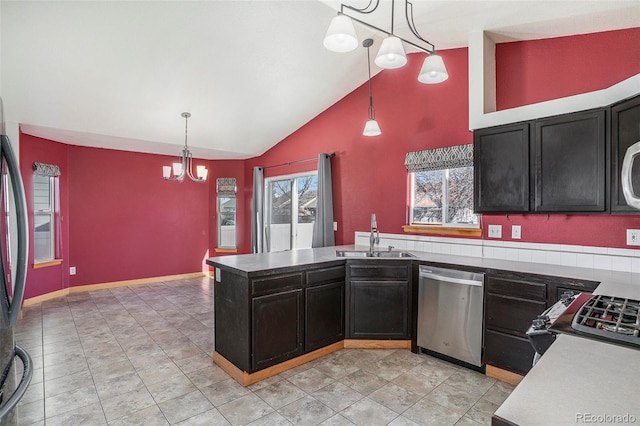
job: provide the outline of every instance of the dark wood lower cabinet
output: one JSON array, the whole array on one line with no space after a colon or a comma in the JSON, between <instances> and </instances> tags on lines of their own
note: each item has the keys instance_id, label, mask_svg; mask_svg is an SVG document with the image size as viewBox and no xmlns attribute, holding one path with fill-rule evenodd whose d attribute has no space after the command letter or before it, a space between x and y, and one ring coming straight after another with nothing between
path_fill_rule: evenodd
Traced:
<instances>
[{"instance_id":1,"label":"dark wood lower cabinet","mask_svg":"<svg viewBox=\"0 0 640 426\"><path fill-rule=\"evenodd\" d=\"M531 369L535 352L529 341L526 337L521 337L488 329L485 332L485 348L484 357L485 363L519 373L524 374Z\"/></svg>"},{"instance_id":2,"label":"dark wood lower cabinet","mask_svg":"<svg viewBox=\"0 0 640 426\"><path fill-rule=\"evenodd\" d=\"M302 288L288 291L252 298L252 367L254 371L262 369L302 354L304 349L303 344L303 293Z\"/></svg>"},{"instance_id":3,"label":"dark wood lower cabinet","mask_svg":"<svg viewBox=\"0 0 640 426\"><path fill-rule=\"evenodd\" d=\"M408 313L409 285L408 281L350 281L350 337L355 339L359 338L376 339L405 339L409 337L409 317Z\"/></svg>"},{"instance_id":4,"label":"dark wood lower cabinet","mask_svg":"<svg viewBox=\"0 0 640 426\"><path fill-rule=\"evenodd\" d=\"M316 286L305 289L305 352L309 352L339 341L344 339L344 333L345 303L344 296L345 286L344 281L330 283Z\"/></svg>"}]
</instances>

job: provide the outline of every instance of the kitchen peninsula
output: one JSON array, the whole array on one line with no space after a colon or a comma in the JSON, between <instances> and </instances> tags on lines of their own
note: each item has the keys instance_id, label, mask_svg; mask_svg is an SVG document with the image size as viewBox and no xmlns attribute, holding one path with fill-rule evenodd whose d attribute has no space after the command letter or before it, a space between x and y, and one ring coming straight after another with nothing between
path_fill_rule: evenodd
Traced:
<instances>
[{"instance_id":1,"label":"kitchen peninsula","mask_svg":"<svg viewBox=\"0 0 640 426\"><path fill-rule=\"evenodd\" d=\"M351 344L357 344L361 347L391 347L417 350L415 335L417 306L418 266L425 264L447 268L459 268L486 274L487 280L496 278L503 284L506 277L516 283L528 278L546 287L547 304L554 303L562 290L592 291L598 283L607 280L625 280L626 275L609 271L533 263L419 252L411 252L415 258L348 258L335 256L337 250L364 250L368 248L350 245L269 253L216 257L206 260L215 270L214 301L215 345L214 360L240 383L247 385ZM527 372L531 364L527 358L520 363L528 363Z\"/></svg>"}]
</instances>

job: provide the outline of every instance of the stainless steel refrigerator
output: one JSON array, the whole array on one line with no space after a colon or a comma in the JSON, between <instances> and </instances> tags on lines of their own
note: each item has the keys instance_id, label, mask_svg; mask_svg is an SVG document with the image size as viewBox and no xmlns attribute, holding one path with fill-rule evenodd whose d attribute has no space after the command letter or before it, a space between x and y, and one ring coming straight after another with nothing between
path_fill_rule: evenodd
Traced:
<instances>
[{"instance_id":1,"label":"stainless steel refrigerator","mask_svg":"<svg viewBox=\"0 0 640 426\"><path fill-rule=\"evenodd\" d=\"M33 373L33 365L27 352L15 345L14 330L23 300L26 277L27 256L28 250L27 213L24 189L17 160L13 152L10 141L6 133L1 98L0 101L0 302L0 426L16 425L18 423L16 406L26 391ZM17 378L19 370L23 373Z\"/></svg>"}]
</instances>

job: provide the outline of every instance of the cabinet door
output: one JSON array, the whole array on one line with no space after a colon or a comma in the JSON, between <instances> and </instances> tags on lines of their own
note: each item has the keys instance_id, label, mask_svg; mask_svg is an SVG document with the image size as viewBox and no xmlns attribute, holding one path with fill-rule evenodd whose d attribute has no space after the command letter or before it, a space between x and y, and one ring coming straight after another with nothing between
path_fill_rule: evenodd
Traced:
<instances>
[{"instance_id":1,"label":"cabinet door","mask_svg":"<svg viewBox=\"0 0 640 426\"><path fill-rule=\"evenodd\" d=\"M509 370L521 374L525 374L531 369L535 352L532 346L527 338L520 337L487 329L485 333L485 342L484 359L485 363L500 368Z\"/></svg>"},{"instance_id":2,"label":"cabinet door","mask_svg":"<svg viewBox=\"0 0 640 426\"><path fill-rule=\"evenodd\" d=\"M474 210L479 213L500 212L529 212L530 192L530 183L529 172L530 160L529 123L505 126L479 130L474 132Z\"/></svg>"},{"instance_id":3,"label":"cabinet door","mask_svg":"<svg viewBox=\"0 0 640 426\"><path fill-rule=\"evenodd\" d=\"M408 301L409 297L409 285L407 281L352 281L350 283L350 311L349 330L351 338L384 339L406 339L409 335Z\"/></svg>"},{"instance_id":4,"label":"cabinet door","mask_svg":"<svg viewBox=\"0 0 640 426\"><path fill-rule=\"evenodd\" d=\"M345 285L343 281L308 287L305 291L305 352L309 352L344 339L344 297Z\"/></svg>"},{"instance_id":5,"label":"cabinet door","mask_svg":"<svg viewBox=\"0 0 640 426\"><path fill-rule=\"evenodd\" d=\"M288 291L252 298L252 371L256 371L302 354L303 350L303 297L302 288Z\"/></svg>"},{"instance_id":6,"label":"cabinet door","mask_svg":"<svg viewBox=\"0 0 640 426\"><path fill-rule=\"evenodd\" d=\"M611 158L611 180L612 184L611 205L612 212L629 213L640 213L640 211L628 206L624 197L621 182L621 173L623 160L626 152L629 147L640 140L640 95L636 97L613 106L611 109L611 147L612 151ZM634 163L632 170L634 171L632 178L634 188L640 188L640 157L636 157Z\"/></svg>"},{"instance_id":7,"label":"cabinet door","mask_svg":"<svg viewBox=\"0 0 640 426\"><path fill-rule=\"evenodd\" d=\"M535 212L603 212L607 209L606 194L606 157L605 110L583 112L536 121L534 138L535 154Z\"/></svg>"}]
</instances>

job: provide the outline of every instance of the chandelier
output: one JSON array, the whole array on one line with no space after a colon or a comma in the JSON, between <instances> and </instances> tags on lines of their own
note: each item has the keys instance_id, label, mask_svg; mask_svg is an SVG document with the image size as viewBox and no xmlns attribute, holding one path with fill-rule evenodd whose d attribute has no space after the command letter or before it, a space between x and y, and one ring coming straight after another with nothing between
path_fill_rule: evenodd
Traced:
<instances>
[{"instance_id":1,"label":"chandelier","mask_svg":"<svg viewBox=\"0 0 640 426\"><path fill-rule=\"evenodd\" d=\"M379 28L353 16L345 14L345 10L364 15L373 13L379 7L379 0L371 0L365 8L361 9L342 4L337 16L333 18L328 29L323 43L326 48L335 52L346 52L354 50L359 45L353 22L354 21L370 28L387 34L374 61L378 67L385 69L393 69L402 67L406 64L407 60L403 45L405 43L428 54L424 61L418 76L418 81L427 84L433 84L443 82L449 77L442 57L436 54L435 46L420 35L415 25L413 17L413 4L407 0L405 0L405 18L412 34L418 41L412 42L400 37L394 33L394 22L395 0L391 0L391 20L390 31Z\"/></svg>"},{"instance_id":2,"label":"chandelier","mask_svg":"<svg viewBox=\"0 0 640 426\"><path fill-rule=\"evenodd\" d=\"M185 175L189 177L193 181L201 183L205 182L208 174L207 168L203 165L198 165L196 168L197 177L194 177L192 170L193 164L193 158L187 144L187 126L188 118L192 115L188 112L184 112L180 115L185 119L185 143L183 148L180 162L173 163L172 166L163 166L163 178L166 180L175 180L181 182L183 182ZM173 178L172 175L172 170L173 172Z\"/></svg>"}]
</instances>

